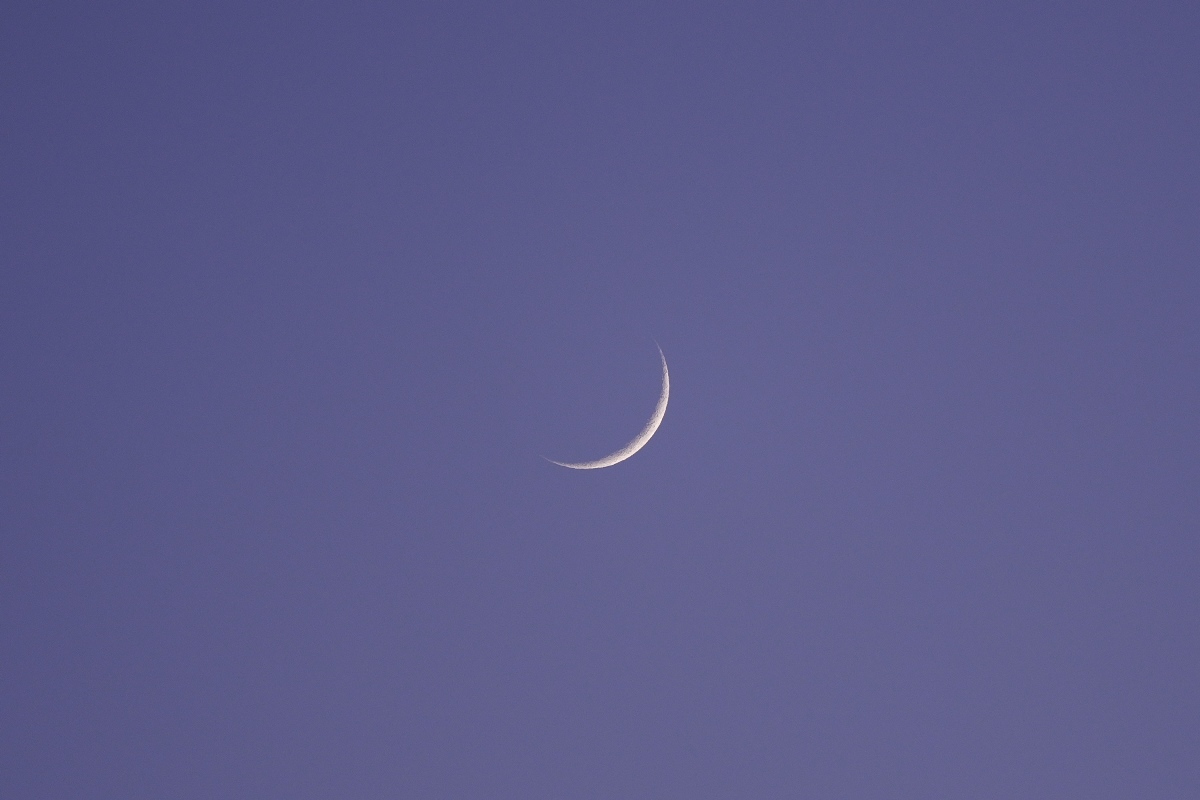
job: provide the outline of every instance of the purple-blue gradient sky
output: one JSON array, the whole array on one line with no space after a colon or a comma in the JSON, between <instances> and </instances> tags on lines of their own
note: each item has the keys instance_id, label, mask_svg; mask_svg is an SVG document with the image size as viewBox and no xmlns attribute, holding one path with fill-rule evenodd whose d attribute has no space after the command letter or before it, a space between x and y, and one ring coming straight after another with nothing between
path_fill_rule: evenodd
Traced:
<instances>
[{"instance_id":1,"label":"purple-blue gradient sky","mask_svg":"<svg viewBox=\"0 0 1200 800\"><path fill-rule=\"evenodd\" d=\"M1200 3L279 3L10 3L0 28L0 793L3 798L1198 798L1200 788L1200 7ZM593 473L562 470L541 459L596 459L625 443L649 416L659 389L658 340L671 367L672 401L658 435L631 461Z\"/></svg>"}]
</instances>

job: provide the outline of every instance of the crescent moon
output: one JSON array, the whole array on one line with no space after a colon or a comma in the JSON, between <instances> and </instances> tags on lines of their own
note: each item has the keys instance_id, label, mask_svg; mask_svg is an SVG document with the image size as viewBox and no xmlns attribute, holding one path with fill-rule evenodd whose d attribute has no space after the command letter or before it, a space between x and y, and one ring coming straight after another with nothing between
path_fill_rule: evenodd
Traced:
<instances>
[{"instance_id":1,"label":"crescent moon","mask_svg":"<svg viewBox=\"0 0 1200 800\"><path fill-rule=\"evenodd\" d=\"M626 460L638 452L651 439L658 429L666 412L669 395L669 375L666 361L660 346L658 347L662 364L662 387L660 397L652 415L640 433L624 447L608 456L593 461L574 463L560 462L547 458L551 463L571 469L586 470L608 467Z\"/></svg>"}]
</instances>

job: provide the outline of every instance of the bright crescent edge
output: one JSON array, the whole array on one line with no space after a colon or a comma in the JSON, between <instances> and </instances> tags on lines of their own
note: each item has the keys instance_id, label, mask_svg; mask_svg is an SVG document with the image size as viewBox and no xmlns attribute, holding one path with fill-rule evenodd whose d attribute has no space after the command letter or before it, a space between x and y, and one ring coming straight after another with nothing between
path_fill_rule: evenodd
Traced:
<instances>
[{"instance_id":1,"label":"bright crescent edge","mask_svg":"<svg viewBox=\"0 0 1200 800\"><path fill-rule=\"evenodd\" d=\"M669 375L666 360L660 346L656 342L660 355L663 371L662 393L652 415L641 432L631 441L622 448L608 456L594 461L573 463L560 462L544 457L553 464L571 469L584 470L603 468L617 464L633 456L652 438L664 418L669 396Z\"/></svg>"}]
</instances>

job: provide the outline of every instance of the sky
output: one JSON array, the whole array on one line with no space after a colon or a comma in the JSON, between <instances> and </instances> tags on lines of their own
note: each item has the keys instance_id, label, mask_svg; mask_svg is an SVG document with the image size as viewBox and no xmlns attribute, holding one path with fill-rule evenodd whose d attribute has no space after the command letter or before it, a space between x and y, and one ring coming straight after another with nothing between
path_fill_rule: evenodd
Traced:
<instances>
[{"instance_id":1,"label":"sky","mask_svg":"<svg viewBox=\"0 0 1200 800\"><path fill-rule=\"evenodd\" d=\"M1192 798L1200 795L1200 53L1196 2L13 3L0 29L0 795L5 797L504 798ZM584 472L547 462L596 460L626 444L653 411L661 381L657 341L671 369L671 401L657 435L632 459Z\"/></svg>"}]
</instances>

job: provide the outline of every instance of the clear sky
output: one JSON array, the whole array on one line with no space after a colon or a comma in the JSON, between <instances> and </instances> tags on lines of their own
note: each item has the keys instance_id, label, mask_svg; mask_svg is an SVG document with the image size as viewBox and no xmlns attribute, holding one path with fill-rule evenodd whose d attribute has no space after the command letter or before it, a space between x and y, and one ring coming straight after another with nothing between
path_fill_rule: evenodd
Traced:
<instances>
[{"instance_id":1,"label":"clear sky","mask_svg":"<svg viewBox=\"0 0 1200 800\"><path fill-rule=\"evenodd\" d=\"M1200 780L1200 3L1054 3L17 3L5 6L0 44L0 796L151 798L1196 798ZM546 462L595 460L628 442L651 414L661 384L657 340L671 368L671 402L658 434L634 458L608 469L575 472Z\"/></svg>"}]
</instances>

